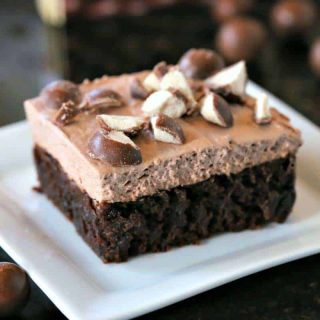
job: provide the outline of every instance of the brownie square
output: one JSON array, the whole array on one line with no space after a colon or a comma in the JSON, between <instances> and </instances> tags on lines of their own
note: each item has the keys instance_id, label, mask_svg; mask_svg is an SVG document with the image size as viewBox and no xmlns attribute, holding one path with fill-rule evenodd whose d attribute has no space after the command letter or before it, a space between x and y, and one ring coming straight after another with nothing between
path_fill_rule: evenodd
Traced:
<instances>
[{"instance_id":1,"label":"brownie square","mask_svg":"<svg viewBox=\"0 0 320 320\"><path fill-rule=\"evenodd\" d=\"M196 243L218 232L254 229L271 222L283 222L291 211L295 198L295 159L301 140L299 131L291 126L288 118L269 106L267 97L264 93L255 99L245 94L246 70L244 61L225 68L216 53L206 50L190 50L179 65L158 64L152 70L118 76L107 76L77 85L68 81L59 81L46 86L37 98L26 101L25 108L34 139L34 153L40 186L44 193L75 225L79 233L104 262L122 262L132 256L148 252L166 251L173 247Z\"/></svg>"}]
</instances>

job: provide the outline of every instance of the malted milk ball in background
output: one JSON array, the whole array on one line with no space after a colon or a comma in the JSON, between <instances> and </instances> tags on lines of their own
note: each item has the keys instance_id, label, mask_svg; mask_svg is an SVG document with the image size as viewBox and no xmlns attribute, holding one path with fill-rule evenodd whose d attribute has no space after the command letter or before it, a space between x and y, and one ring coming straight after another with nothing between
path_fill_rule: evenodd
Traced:
<instances>
[{"instance_id":1,"label":"malted milk ball in background","mask_svg":"<svg viewBox=\"0 0 320 320\"><path fill-rule=\"evenodd\" d=\"M211 9L211 13L214 19L219 22L223 22L232 17L245 14L249 12L253 8L254 2L253 0L217 0L212 2Z\"/></svg>"},{"instance_id":2,"label":"malted milk ball in background","mask_svg":"<svg viewBox=\"0 0 320 320\"><path fill-rule=\"evenodd\" d=\"M251 61L263 50L267 40L267 30L261 22L253 18L247 17L236 17L230 19L221 25L216 37L216 48L230 64L231 63L241 60Z\"/></svg>"},{"instance_id":3,"label":"malted milk ball in background","mask_svg":"<svg viewBox=\"0 0 320 320\"><path fill-rule=\"evenodd\" d=\"M316 38L311 47L309 55L309 62L312 70L316 76L320 78L320 37L319 37L317 38Z\"/></svg>"},{"instance_id":4,"label":"malted milk ball in background","mask_svg":"<svg viewBox=\"0 0 320 320\"><path fill-rule=\"evenodd\" d=\"M274 5L272 9L270 18L272 27L278 35L284 37L291 37L299 35L304 35L311 30L317 20L318 10L317 6L313 0L280 0Z\"/></svg>"}]
</instances>

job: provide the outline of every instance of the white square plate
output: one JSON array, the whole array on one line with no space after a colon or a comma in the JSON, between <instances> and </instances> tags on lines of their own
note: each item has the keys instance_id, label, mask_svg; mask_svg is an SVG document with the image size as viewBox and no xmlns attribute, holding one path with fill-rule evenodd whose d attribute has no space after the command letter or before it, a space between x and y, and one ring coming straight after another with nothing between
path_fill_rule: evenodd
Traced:
<instances>
[{"instance_id":1,"label":"white square plate","mask_svg":"<svg viewBox=\"0 0 320 320\"><path fill-rule=\"evenodd\" d=\"M320 129L277 99L272 97L270 103L291 117L293 124L302 130L304 143L298 157L298 177L297 181L298 199L294 210L287 223L280 225L273 224L259 231L246 231L238 233L217 235L199 245L188 246L163 253L143 255L121 264L103 264L77 234L72 224L41 195L34 193L30 188L36 184L35 174L31 154L32 143L27 124L24 122L2 128L0 134L0 245L21 265L27 270L32 278L66 316L71 319L120 319L131 318L154 310L252 273L289 261L320 252ZM263 90L250 82L249 91L254 96Z\"/></svg>"}]
</instances>

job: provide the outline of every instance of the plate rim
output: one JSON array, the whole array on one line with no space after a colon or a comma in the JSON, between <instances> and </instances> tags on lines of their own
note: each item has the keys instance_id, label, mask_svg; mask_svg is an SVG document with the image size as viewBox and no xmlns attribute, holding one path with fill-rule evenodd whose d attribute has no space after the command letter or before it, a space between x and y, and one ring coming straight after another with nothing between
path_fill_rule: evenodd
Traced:
<instances>
[{"instance_id":1,"label":"plate rim","mask_svg":"<svg viewBox=\"0 0 320 320\"><path fill-rule=\"evenodd\" d=\"M27 270L34 281L45 293L60 310L70 319L81 319L100 320L112 317L112 319L125 319L139 316L164 307L203 292L243 277L278 265L305 257L320 252L320 241L311 241L307 247L301 247L297 246L292 252L284 255L283 253L276 258L266 261L267 258L260 260L260 264L246 267L240 272L235 272L233 274L220 279L220 281L214 280L213 277L208 278L184 291L180 290L180 295L173 291L167 296L160 299L150 301L139 306L128 310L124 309L112 314L108 312L98 315L90 309L83 307L83 309L77 309L60 298L58 293L54 291L50 285L50 281L46 281L43 277L34 270L29 271L27 262L19 253L15 252L15 248L11 246L5 238L0 233L0 245L14 260ZM320 136L320 128L304 116L267 91L256 84L250 81L249 86L251 92L264 92L268 93L274 103L278 106L285 109L290 113L290 117L294 116L298 121L306 123L310 129ZM26 120L7 125L0 128L0 140L13 133L20 130L26 130L27 123ZM0 214L4 213L8 214L9 209L5 207L0 203ZM310 227L305 229L303 234L307 234L314 228ZM160 284L160 288L169 285L167 281ZM190 276L188 272L181 274L182 278ZM274 245L278 247L286 244L285 241ZM155 285L151 285L146 289L150 290ZM289 238L287 242L292 242L293 238ZM3 197L3 193L0 187L0 193ZM199 273L199 269L193 272ZM17 206L20 204L15 201ZM157 290L159 289L159 285L157 285ZM255 255L255 251L251 254ZM207 267L211 266L210 263Z\"/></svg>"}]
</instances>

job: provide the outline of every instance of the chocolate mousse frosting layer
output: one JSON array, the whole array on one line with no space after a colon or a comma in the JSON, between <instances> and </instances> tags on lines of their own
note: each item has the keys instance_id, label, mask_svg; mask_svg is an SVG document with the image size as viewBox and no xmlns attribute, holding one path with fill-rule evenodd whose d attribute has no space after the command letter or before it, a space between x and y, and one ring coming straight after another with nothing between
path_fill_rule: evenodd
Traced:
<instances>
[{"instance_id":1,"label":"chocolate mousse frosting layer","mask_svg":"<svg viewBox=\"0 0 320 320\"><path fill-rule=\"evenodd\" d=\"M247 96L243 105L231 104L231 110L234 120L233 126L229 128L223 128L206 121L199 115L175 119L184 132L185 140L184 144L178 145L156 141L150 132L145 130L132 139L140 150L143 161L137 165L116 167L88 156L88 142L98 127L94 114L83 114L78 116L75 121L66 126L57 126L52 120L56 111L47 107L43 97L38 97L25 102L25 107L28 119L30 123L35 144L44 149L58 161L71 180L74 180L80 189L88 193L90 197L98 202L118 202L133 201L140 197L154 194L160 190L168 190L175 187L189 185L205 180L216 174L226 174L237 173L247 168L290 155L295 154L301 143L300 133L295 129L291 127L288 119L276 110L271 109L273 121L267 125L258 125L254 120L254 108L255 100ZM80 85L80 90L83 94L97 88L106 88L115 91L121 95L125 106L120 108L116 107L108 109L107 114L142 116L141 105L143 101L131 98L130 85L138 78L144 78L149 72L115 77L104 77L91 82L87 81Z\"/></svg>"}]
</instances>

